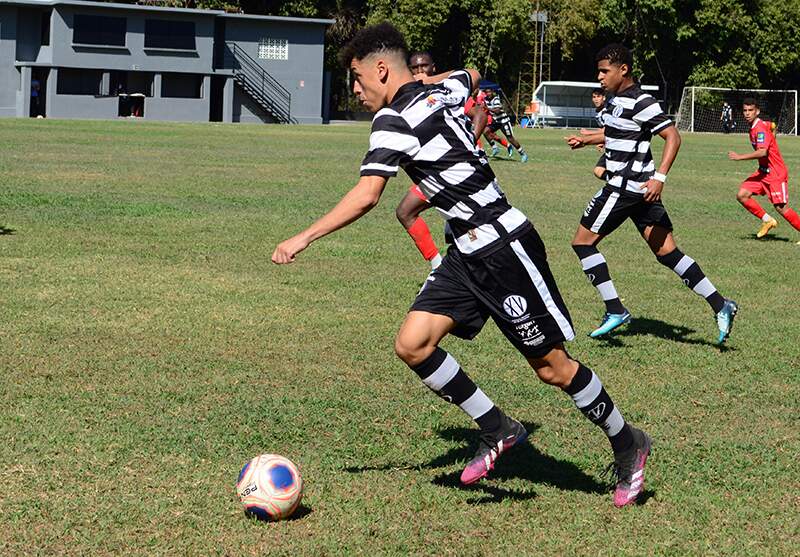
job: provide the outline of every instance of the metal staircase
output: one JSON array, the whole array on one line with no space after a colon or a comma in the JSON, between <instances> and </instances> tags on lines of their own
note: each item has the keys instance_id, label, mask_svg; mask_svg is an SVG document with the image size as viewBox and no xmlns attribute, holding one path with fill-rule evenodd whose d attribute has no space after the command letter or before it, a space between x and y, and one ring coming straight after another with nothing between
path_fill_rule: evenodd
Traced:
<instances>
[{"instance_id":1,"label":"metal staircase","mask_svg":"<svg viewBox=\"0 0 800 557\"><path fill-rule=\"evenodd\" d=\"M266 113L280 123L298 123L295 119L291 117L291 93L268 73L236 43L226 41L223 59L223 67L227 69L233 69L235 83Z\"/></svg>"}]
</instances>

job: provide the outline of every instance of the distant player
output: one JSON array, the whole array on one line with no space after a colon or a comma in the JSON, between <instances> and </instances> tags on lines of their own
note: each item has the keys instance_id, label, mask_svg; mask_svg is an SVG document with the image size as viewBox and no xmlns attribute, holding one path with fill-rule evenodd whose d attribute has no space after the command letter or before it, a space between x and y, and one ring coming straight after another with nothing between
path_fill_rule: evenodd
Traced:
<instances>
[{"instance_id":1,"label":"distant player","mask_svg":"<svg viewBox=\"0 0 800 557\"><path fill-rule=\"evenodd\" d=\"M722 127L723 133L727 134L731 132L735 126L735 121L733 117L733 110L729 103L724 100L723 105L721 112L720 119L722 123Z\"/></svg>"},{"instance_id":2,"label":"distant player","mask_svg":"<svg viewBox=\"0 0 800 557\"><path fill-rule=\"evenodd\" d=\"M788 206L788 172L783 160L771 123L760 119L760 108L755 98L746 98L743 102L743 112L745 119L750 125L750 141L754 151L748 154L739 154L730 150L729 160L758 160L758 169L742 183L737 194L737 200L756 217L762 220L762 225L756 237L761 238L778 225L777 221L768 214L752 196L757 195L766 195L775 208L796 230L800 231L800 216Z\"/></svg>"},{"instance_id":3,"label":"distant player","mask_svg":"<svg viewBox=\"0 0 800 557\"><path fill-rule=\"evenodd\" d=\"M432 269L436 269L441 264L442 258L429 229L425 221L419 215L431 206L417 184L413 184L396 209L396 216L413 240L423 257L430 262ZM409 68L416 79L435 74L436 68L432 56L429 52L418 51L411 54L409 58ZM473 128L475 138L479 137L485 127L487 119L486 113L477 107L465 107L464 113Z\"/></svg>"},{"instance_id":4,"label":"distant player","mask_svg":"<svg viewBox=\"0 0 800 557\"><path fill-rule=\"evenodd\" d=\"M484 90L484 103L491 115L492 119L488 126L486 134L493 146L493 156L496 155L496 148L493 142L498 140L497 131L501 131L506 137L510 145L506 144L509 158L513 156L513 151L512 146L519 151L521 163L527 162L528 157L524 149L516 139L513 134L513 128L510 118L506 112L501 99L492 88Z\"/></svg>"},{"instance_id":5,"label":"distant player","mask_svg":"<svg viewBox=\"0 0 800 557\"><path fill-rule=\"evenodd\" d=\"M630 50L621 45L613 44L602 49L596 56L599 81L607 93L616 95L607 103L603 133L566 137L569 146L574 149L604 141L607 167L605 187L598 191L585 210L572 244L586 275L599 292L606 306L606 312L599 327L589 334L594 338L604 335L630 320L632 315L622 304L611 279L606 260L596 247L600 241L627 220L631 219L659 262L675 272L689 288L706 300L715 314L719 333L717 341L722 344L729 336L738 307L734 301L725 299L716 289L693 259L680 251L674 241L671 221L661 200L661 193L669 171L680 147L681 139L672 122L652 96L644 92L631 75L633 60ZM653 134L661 136L666 142L658 170L653 161L650 144Z\"/></svg>"},{"instance_id":6,"label":"distant player","mask_svg":"<svg viewBox=\"0 0 800 557\"><path fill-rule=\"evenodd\" d=\"M415 80L408 69L403 36L389 23L361 29L341 54L355 78L353 90L365 107L374 113L369 149L361 166L361 178L334 208L304 231L276 246L271 261L287 265L314 241L357 220L377 204L388 181L402 168L421 188L430 202L448 218L455 239L440 267L433 272L412 305L395 339L395 352L441 398L460 407L481 429L479 449L460 475L462 484L473 484L488 475L501 455L527 438L528 433L521 423L505 415L470 379L453 356L438 345L449 333L468 340L476 337L490 316L513 346L525 357L542 381L565 391L585 417L602 429L611 443L617 480L613 503L619 507L634 503L644 484L644 470L651 444L648 435L627 423L593 371L570 357L562 343L575 337L568 313L549 268L543 242L526 216L508 202L491 168L472 142L466 141L463 105L481 78L475 70L461 70Z\"/></svg>"},{"instance_id":7,"label":"distant player","mask_svg":"<svg viewBox=\"0 0 800 557\"><path fill-rule=\"evenodd\" d=\"M598 127L601 131L604 127L604 119L606 112L605 106L606 104L606 95L602 88L597 88L592 91L591 98L592 103L596 111L596 119ZM602 152L602 153L593 171L594 174L598 179L605 180L606 164L605 150L602 145L598 145L598 150Z\"/></svg>"}]
</instances>

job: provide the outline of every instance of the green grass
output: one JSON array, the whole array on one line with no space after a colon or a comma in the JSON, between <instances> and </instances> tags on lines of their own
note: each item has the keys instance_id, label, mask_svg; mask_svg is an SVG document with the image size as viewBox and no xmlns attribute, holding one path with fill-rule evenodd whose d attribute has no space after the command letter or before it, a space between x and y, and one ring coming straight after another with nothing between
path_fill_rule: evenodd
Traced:
<instances>
[{"instance_id":1,"label":"green grass","mask_svg":"<svg viewBox=\"0 0 800 557\"><path fill-rule=\"evenodd\" d=\"M476 444L475 431L462 413L434 396L393 354L393 336L426 273L426 266L392 213L410 184L405 176L390 182L381 204L356 224L311 246L291 267L270 264L273 246L324 214L355 181L369 132L366 125L319 127L197 125L0 119L0 338L0 550L1 554L419 554L438 555L799 554L800 524L798 410L800 406L800 252L799 235L784 220L766 242L753 239L759 223L735 202L736 187L753 165L727 161L727 150L749 150L745 136L687 135L664 194L680 246L741 309L728 350L714 348L715 326L708 306L655 260L629 223L601 244L618 288L636 321L607 343L585 338L602 314L602 304L568 245L581 213L599 184L590 174L595 151L569 152L559 131L519 131L532 159L527 165L498 160L493 166L512 202L532 218L548 246L550 260L580 336L569 350L596 370L625 415L654 435L645 505L614 510L600 474L611 456L603 435L577 412L563 393L542 384L491 324L473 344L449 339L444 344L496 403L532 429L531 445L508 455L490 479L472 490L458 487L458 474ZM264 451L284 454L299 464L306 482L304 505L297 519L269 525L244 518L233 488L238 470L247 459ZM800 176L800 139L780 138L790 172ZM441 244L441 220L431 212L427 219ZM789 201L800 206L796 178Z\"/></svg>"}]
</instances>

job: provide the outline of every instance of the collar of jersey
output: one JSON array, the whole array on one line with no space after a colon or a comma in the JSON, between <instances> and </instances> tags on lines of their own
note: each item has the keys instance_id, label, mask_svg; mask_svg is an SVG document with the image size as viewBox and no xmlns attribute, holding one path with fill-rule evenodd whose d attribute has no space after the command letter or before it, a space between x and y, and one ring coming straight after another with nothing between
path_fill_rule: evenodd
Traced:
<instances>
[{"instance_id":1,"label":"collar of jersey","mask_svg":"<svg viewBox=\"0 0 800 557\"><path fill-rule=\"evenodd\" d=\"M399 88L396 93L392 99L391 103L394 103L404 95L409 92L419 88L424 87L424 83L421 81L412 81L407 83L406 83Z\"/></svg>"}]
</instances>

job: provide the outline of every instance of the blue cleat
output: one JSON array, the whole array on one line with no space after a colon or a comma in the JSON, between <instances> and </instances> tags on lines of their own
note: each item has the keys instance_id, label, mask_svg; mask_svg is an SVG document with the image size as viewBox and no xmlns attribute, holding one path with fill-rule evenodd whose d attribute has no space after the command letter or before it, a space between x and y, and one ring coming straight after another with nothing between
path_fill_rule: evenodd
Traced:
<instances>
[{"instance_id":1,"label":"blue cleat","mask_svg":"<svg viewBox=\"0 0 800 557\"><path fill-rule=\"evenodd\" d=\"M528 155L526 154L522 154L521 157L520 162L524 163L528 161Z\"/></svg>"},{"instance_id":2,"label":"blue cleat","mask_svg":"<svg viewBox=\"0 0 800 557\"><path fill-rule=\"evenodd\" d=\"M497 156L499 152L499 148L495 145L492 145L492 149L491 154L492 157L496 157Z\"/></svg>"},{"instance_id":3,"label":"blue cleat","mask_svg":"<svg viewBox=\"0 0 800 557\"><path fill-rule=\"evenodd\" d=\"M718 342L719 346L723 344L729 336L732 328L734 319L738 311L738 306L736 302L730 299L726 299L722 309L716 314L716 319L719 331Z\"/></svg>"},{"instance_id":4,"label":"blue cleat","mask_svg":"<svg viewBox=\"0 0 800 557\"><path fill-rule=\"evenodd\" d=\"M510 144L507 148L509 158L513 158L513 149L511 145Z\"/></svg>"},{"instance_id":5,"label":"blue cleat","mask_svg":"<svg viewBox=\"0 0 800 557\"><path fill-rule=\"evenodd\" d=\"M621 326L629 322L631 318L631 313L626 310L620 314L613 314L606 312L603 318L603 320L600 326L588 335L592 338L597 338L604 335Z\"/></svg>"}]
</instances>

